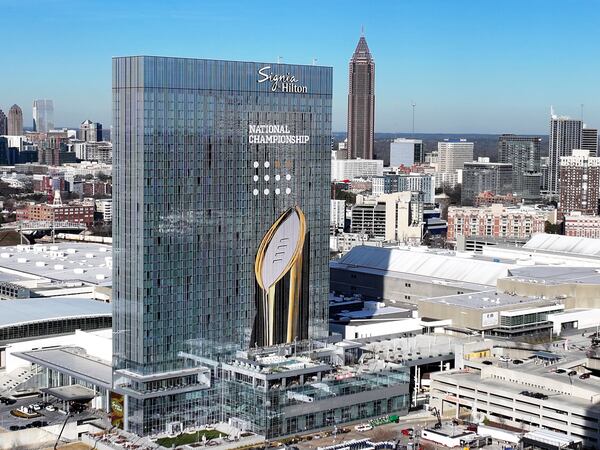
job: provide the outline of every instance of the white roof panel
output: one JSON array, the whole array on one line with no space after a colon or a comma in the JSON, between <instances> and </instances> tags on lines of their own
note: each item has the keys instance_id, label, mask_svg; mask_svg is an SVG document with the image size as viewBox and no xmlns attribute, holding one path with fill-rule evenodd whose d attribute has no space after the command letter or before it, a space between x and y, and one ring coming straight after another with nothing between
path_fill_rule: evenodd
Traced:
<instances>
[{"instance_id":1,"label":"white roof panel","mask_svg":"<svg viewBox=\"0 0 600 450\"><path fill-rule=\"evenodd\" d=\"M420 275L436 279L447 280L495 286L497 279L508 275L508 270L515 266L504 263L472 258L463 258L448 254L441 254L426 252L364 246L358 246L353 249L332 266L339 265L345 265L351 268L363 268Z\"/></svg>"}]
</instances>

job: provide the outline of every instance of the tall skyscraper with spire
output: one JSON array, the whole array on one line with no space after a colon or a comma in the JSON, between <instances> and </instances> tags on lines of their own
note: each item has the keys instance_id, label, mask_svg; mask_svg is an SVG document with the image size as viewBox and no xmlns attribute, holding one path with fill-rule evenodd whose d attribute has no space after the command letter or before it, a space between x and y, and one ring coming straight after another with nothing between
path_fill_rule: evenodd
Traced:
<instances>
[{"instance_id":1,"label":"tall skyscraper with spire","mask_svg":"<svg viewBox=\"0 0 600 450\"><path fill-rule=\"evenodd\" d=\"M347 128L348 134L348 145L350 158L373 159L375 91L375 64L363 33L361 35L358 44L350 61L349 66L348 124Z\"/></svg>"}]
</instances>

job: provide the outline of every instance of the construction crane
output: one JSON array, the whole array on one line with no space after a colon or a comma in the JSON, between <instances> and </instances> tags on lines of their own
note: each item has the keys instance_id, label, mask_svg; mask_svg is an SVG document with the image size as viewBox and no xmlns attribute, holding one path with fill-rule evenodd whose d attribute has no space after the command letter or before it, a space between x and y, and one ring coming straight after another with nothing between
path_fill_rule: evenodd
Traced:
<instances>
[{"instance_id":1,"label":"construction crane","mask_svg":"<svg viewBox=\"0 0 600 450\"><path fill-rule=\"evenodd\" d=\"M436 407L432 407L431 409L432 415L436 416L437 422L434 426L434 429L440 429L442 426L441 416L439 411Z\"/></svg>"}]
</instances>

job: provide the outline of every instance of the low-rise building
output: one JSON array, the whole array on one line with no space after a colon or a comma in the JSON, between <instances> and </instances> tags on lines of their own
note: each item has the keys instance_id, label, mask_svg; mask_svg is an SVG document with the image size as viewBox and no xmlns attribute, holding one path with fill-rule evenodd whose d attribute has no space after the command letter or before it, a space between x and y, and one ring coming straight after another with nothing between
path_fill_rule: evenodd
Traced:
<instances>
[{"instance_id":1,"label":"low-rise building","mask_svg":"<svg viewBox=\"0 0 600 450\"><path fill-rule=\"evenodd\" d=\"M64 204L57 205L53 204L28 204L16 210L16 217L18 221L60 222L79 224L84 224L89 227L94 223L94 217L95 207L93 203L75 202Z\"/></svg>"},{"instance_id":2,"label":"low-rise building","mask_svg":"<svg viewBox=\"0 0 600 450\"><path fill-rule=\"evenodd\" d=\"M600 239L600 216L594 215L586 215L574 213L564 217L564 234L567 236L591 238Z\"/></svg>"},{"instance_id":3,"label":"low-rise building","mask_svg":"<svg viewBox=\"0 0 600 450\"><path fill-rule=\"evenodd\" d=\"M544 233L546 222L556 223L556 210L552 208L539 208L524 206L512 208L497 204L488 207L449 207L448 214L448 230L447 237L448 241L454 241L458 235L471 236L489 236L505 238L526 238L536 233Z\"/></svg>"},{"instance_id":4,"label":"low-rise building","mask_svg":"<svg viewBox=\"0 0 600 450\"><path fill-rule=\"evenodd\" d=\"M432 374L430 393L431 397L430 403L443 413L453 412L457 417L469 415L479 421L499 422L526 431L551 430L564 438L559 446L551 447L549 439L544 447L533 448L581 448L582 443L587 448L599 448L600 438L600 385L598 378L592 374L581 380L580 375L590 371L585 368L592 363L584 352L570 352L565 355L547 352L530 352L529 357L520 357L521 364L513 364L510 359L498 360L489 357L464 361L464 368ZM579 446L569 446L571 442L579 442ZM526 432L525 437L535 437ZM523 443L532 444L524 438Z\"/></svg>"},{"instance_id":5,"label":"low-rise building","mask_svg":"<svg viewBox=\"0 0 600 450\"><path fill-rule=\"evenodd\" d=\"M425 203L434 203L435 195L435 176L430 174L414 173L409 174L385 174L382 176L373 177L373 195L379 196L380 195L406 191L419 192L423 194Z\"/></svg>"},{"instance_id":6,"label":"low-rise building","mask_svg":"<svg viewBox=\"0 0 600 450\"><path fill-rule=\"evenodd\" d=\"M502 293L493 290L454 295L425 299L421 299L418 304L419 316L423 318L440 319L451 319L453 327L473 331L499 336L512 338L544 334L550 336L553 325L547 316L564 311L564 306L558 299L550 300L539 297L527 297Z\"/></svg>"}]
</instances>

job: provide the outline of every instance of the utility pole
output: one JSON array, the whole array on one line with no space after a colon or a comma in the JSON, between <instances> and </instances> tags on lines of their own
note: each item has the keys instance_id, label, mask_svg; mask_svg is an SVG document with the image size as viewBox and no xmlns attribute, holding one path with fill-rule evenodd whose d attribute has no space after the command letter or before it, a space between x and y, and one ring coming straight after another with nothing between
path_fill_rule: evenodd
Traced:
<instances>
[{"instance_id":1,"label":"utility pole","mask_svg":"<svg viewBox=\"0 0 600 450\"><path fill-rule=\"evenodd\" d=\"M416 104L413 100L412 103L412 133L414 138L415 130L415 110Z\"/></svg>"}]
</instances>

